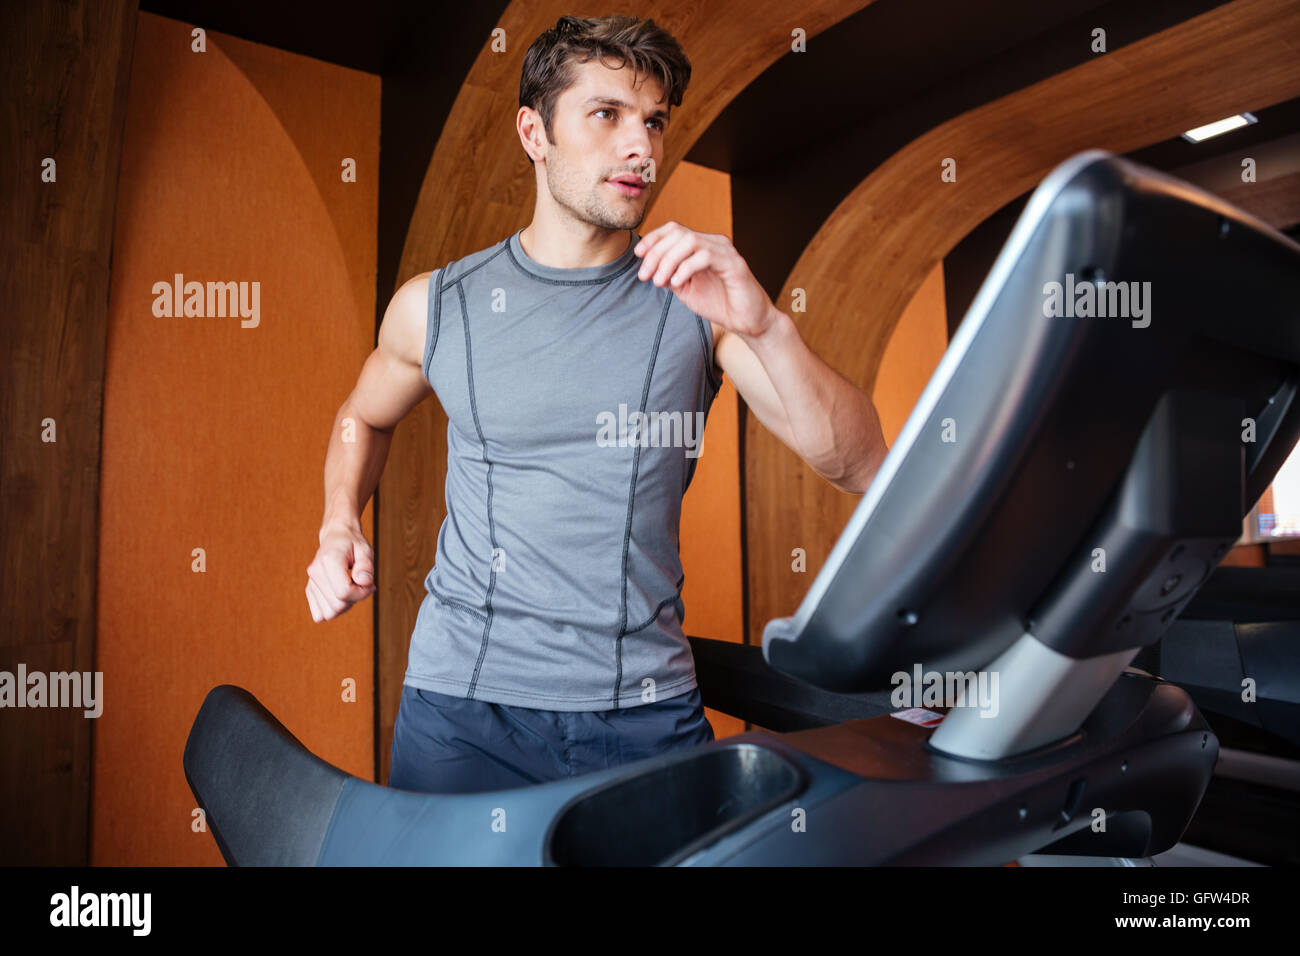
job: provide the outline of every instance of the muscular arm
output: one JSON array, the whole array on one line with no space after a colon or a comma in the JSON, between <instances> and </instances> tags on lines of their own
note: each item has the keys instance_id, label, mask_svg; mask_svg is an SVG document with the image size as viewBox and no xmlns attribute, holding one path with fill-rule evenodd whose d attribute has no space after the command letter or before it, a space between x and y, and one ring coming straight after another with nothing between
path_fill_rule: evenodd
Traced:
<instances>
[{"instance_id":1,"label":"muscular arm","mask_svg":"<svg viewBox=\"0 0 1300 956\"><path fill-rule=\"evenodd\" d=\"M404 283L390 301L381 325L377 346L364 363L356 385L336 415L325 463L325 509L320 536L330 527L340 526L359 530L361 514L377 486L396 425L421 401L434 393L422 369L428 306L428 283L431 273L425 272ZM350 428L343 427L350 418Z\"/></svg>"},{"instance_id":2,"label":"muscular arm","mask_svg":"<svg viewBox=\"0 0 1300 956\"><path fill-rule=\"evenodd\" d=\"M849 493L860 494L866 490L888 451L876 409L868 395L820 359L801 339L791 317L772 306L772 322L761 336L741 336L713 324L715 340L715 361L731 377L743 399L762 424L834 486Z\"/></svg>"}]
</instances>

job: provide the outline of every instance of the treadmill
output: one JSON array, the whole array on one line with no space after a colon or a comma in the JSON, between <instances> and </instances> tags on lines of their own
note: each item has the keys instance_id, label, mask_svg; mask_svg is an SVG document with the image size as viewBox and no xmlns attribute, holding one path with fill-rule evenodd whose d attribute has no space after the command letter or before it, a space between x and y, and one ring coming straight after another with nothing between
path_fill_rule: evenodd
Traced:
<instances>
[{"instance_id":1,"label":"treadmill","mask_svg":"<svg viewBox=\"0 0 1300 956\"><path fill-rule=\"evenodd\" d=\"M1132 665L1179 685L1189 693L1220 741L1219 757L1208 789L1182 843L1271 866L1300 866L1300 567L1279 563L1263 567L1219 567L1158 643L1143 648Z\"/></svg>"},{"instance_id":2,"label":"treadmill","mask_svg":"<svg viewBox=\"0 0 1300 956\"><path fill-rule=\"evenodd\" d=\"M1204 710L1260 732L1248 736L1255 747L1300 759L1300 567L1273 567L1220 567L1160 642L1144 649L1133 664L1181 685Z\"/></svg>"},{"instance_id":3,"label":"treadmill","mask_svg":"<svg viewBox=\"0 0 1300 956\"><path fill-rule=\"evenodd\" d=\"M247 691L227 684L210 690L193 723L183 758L186 776L226 861L232 865L1001 865L1035 853L1147 858L1175 846L1202 801L1220 742L1184 688L1128 666L1139 651L1160 641L1240 535L1242 521L1300 436L1300 244L1190 184L1095 149L1063 161L1036 189L910 417L797 609L764 628L761 649L692 638L704 702L765 728L564 781L473 795L398 791L349 775L312 754Z\"/></svg>"}]
</instances>

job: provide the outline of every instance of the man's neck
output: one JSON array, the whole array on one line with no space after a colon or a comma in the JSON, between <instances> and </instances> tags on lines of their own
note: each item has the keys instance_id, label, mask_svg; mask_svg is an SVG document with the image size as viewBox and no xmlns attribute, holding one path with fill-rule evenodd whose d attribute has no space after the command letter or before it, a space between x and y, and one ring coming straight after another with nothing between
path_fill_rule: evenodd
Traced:
<instances>
[{"instance_id":1,"label":"man's neck","mask_svg":"<svg viewBox=\"0 0 1300 956\"><path fill-rule=\"evenodd\" d=\"M600 266L618 259L631 244L631 230L625 229L608 230L586 223L574 223L569 226L541 221L535 216L533 221L520 233L520 242L529 258L542 265L559 268L580 268Z\"/></svg>"}]
</instances>

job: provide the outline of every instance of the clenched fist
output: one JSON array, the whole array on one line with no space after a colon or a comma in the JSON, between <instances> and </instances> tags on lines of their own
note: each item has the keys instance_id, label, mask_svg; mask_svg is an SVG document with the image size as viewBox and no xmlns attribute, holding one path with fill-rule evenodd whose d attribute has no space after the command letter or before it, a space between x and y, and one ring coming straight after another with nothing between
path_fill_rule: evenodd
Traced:
<instances>
[{"instance_id":1,"label":"clenched fist","mask_svg":"<svg viewBox=\"0 0 1300 956\"><path fill-rule=\"evenodd\" d=\"M328 620L343 614L354 604L375 592L373 551L359 528L336 528L322 532L318 551L307 570L309 580L306 593L314 621Z\"/></svg>"}]
</instances>

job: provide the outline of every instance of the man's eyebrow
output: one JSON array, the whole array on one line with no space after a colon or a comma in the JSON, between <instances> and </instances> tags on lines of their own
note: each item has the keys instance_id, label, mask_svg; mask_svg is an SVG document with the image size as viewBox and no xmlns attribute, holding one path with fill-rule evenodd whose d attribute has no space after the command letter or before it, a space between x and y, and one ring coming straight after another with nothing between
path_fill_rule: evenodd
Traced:
<instances>
[{"instance_id":1,"label":"man's eyebrow","mask_svg":"<svg viewBox=\"0 0 1300 956\"><path fill-rule=\"evenodd\" d=\"M611 96L601 95L589 97L585 102L583 106L588 106L600 104L612 106L624 109L634 109L635 105ZM650 118L660 118L667 122L669 118L668 112L661 108L650 114Z\"/></svg>"}]
</instances>

